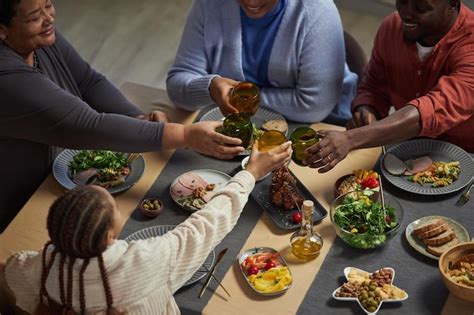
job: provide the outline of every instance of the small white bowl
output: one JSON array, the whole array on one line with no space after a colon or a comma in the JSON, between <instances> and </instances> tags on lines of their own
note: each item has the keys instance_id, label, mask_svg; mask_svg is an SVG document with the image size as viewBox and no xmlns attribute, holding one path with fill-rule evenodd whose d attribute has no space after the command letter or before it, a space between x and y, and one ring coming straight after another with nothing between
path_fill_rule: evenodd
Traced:
<instances>
[{"instance_id":1,"label":"small white bowl","mask_svg":"<svg viewBox=\"0 0 474 315\"><path fill-rule=\"evenodd\" d=\"M241 163L242 169L246 170L246 165L247 165L250 158L250 156L248 156L243 159L242 159ZM256 180L256 181L260 181L263 180L269 176L270 176L272 172L270 172Z\"/></svg>"}]
</instances>

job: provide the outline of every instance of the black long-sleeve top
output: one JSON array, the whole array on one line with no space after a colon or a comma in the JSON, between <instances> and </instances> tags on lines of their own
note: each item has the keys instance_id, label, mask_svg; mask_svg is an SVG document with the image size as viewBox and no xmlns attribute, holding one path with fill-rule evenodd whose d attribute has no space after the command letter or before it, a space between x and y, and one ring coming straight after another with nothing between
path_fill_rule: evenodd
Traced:
<instances>
[{"instance_id":1,"label":"black long-sleeve top","mask_svg":"<svg viewBox=\"0 0 474 315\"><path fill-rule=\"evenodd\" d=\"M28 65L23 58L5 44L0 43L0 165L0 232L4 228L49 173L52 162L62 148L81 149L106 149L127 152L156 151L160 149L164 124L139 120L133 117L144 114L132 104L103 76L92 69L89 64L82 59L77 51L56 31L56 43L49 47L38 49L36 53L39 67L35 68Z\"/></svg>"}]
</instances>

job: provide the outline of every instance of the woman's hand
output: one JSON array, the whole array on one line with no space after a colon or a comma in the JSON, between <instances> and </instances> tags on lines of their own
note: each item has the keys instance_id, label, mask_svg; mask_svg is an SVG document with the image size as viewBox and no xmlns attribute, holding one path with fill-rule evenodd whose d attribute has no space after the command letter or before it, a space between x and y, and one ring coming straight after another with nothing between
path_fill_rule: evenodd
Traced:
<instances>
[{"instance_id":1,"label":"woman's hand","mask_svg":"<svg viewBox=\"0 0 474 315\"><path fill-rule=\"evenodd\" d=\"M329 130L321 130L316 133L323 138L314 145L306 150L309 157L303 161L304 164L312 168L319 168L318 172L323 173L328 171L335 167L340 161L342 161L353 148L353 141L348 137L348 132Z\"/></svg>"},{"instance_id":2,"label":"woman's hand","mask_svg":"<svg viewBox=\"0 0 474 315\"><path fill-rule=\"evenodd\" d=\"M152 111L152 112L146 115L141 115L136 117L137 119L149 121L154 122L169 122L169 120L167 116L164 112L160 111Z\"/></svg>"},{"instance_id":3,"label":"woman's hand","mask_svg":"<svg viewBox=\"0 0 474 315\"><path fill-rule=\"evenodd\" d=\"M237 138L232 138L216 132L216 128L222 126L222 122L212 121L204 121L185 126L184 135L185 143L187 147L197 152L216 157L220 159L230 159L245 150L241 145L242 141Z\"/></svg>"},{"instance_id":4,"label":"woman's hand","mask_svg":"<svg viewBox=\"0 0 474 315\"><path fill-rule=\"evenodd\" d=\"M238 110L229 103L229 97L232 90L239 82L228 78L218 77L218 76L213 78L209 87L210 95L212 99L219 107L225 118L229 114L234 113L238 113Z\"/></svg>"},{"instance_id":5,"label":"woman's hand","mask_svg":"<svg viewBox=\"0 0 474 315\"><path fill-rule=\"evenodd\" d=\"M256 180L262 177L275 169L285 165L290 161L292 152L291 142L288 141L276 148L263 152L258 151L256 142L253 146L251 155L248 163L245 169L251 173L255 178Z\"/></svg>"},{"instance_id":6,"label":"woman's hand","mask_svg":"<svg viewBox=\"0 0 474 315\"><path fill-rule=\"evenodd\" d=\"M375 111L369 106L363 105L358 107L357 108L355 112L354 112L351 120L346 124L346 128L349 129L359 128L360 127L371 124L377 121L377 117Z\"/></svg>"}]
</instances>

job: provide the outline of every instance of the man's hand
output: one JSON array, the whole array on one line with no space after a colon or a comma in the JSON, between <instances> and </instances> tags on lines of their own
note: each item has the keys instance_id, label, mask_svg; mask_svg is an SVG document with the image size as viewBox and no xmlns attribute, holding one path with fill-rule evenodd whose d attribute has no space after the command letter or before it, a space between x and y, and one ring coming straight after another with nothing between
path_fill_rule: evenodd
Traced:
<instances>
[{"instance_id":1,"label":"man's hand","mask_svg":"<svg viewBox=\"0 0 474 315\"><path fill-rule=\"evenodd\" d=\"M353 148L352 145L353 141L348 136L348 132L344 132L331 130L321 130L316 133L323 138L314 145L306 150L309 157L303 161L304 164L312 168L319 168L318 172L323 173L328 171L335 167L340 161L342 161Z\"/></svg>"},{"instance_id":2,"label":"man's hand","mask_svg":"<svg viewBox=\"0 0 474 315\"><path fill-rule=\"evenodd\" d=\"M238 110L229 103L229 97L232 90L239 82L228 78L218 77L214 77L211 82L209 89L210 95L212 99L219 107L225 118L229 114L234 113L238 113Z\"/></svg>"},{"instance_id":3,"label":"man's hand","mask_svg":"<svg viewBox=\"0 0 474 315\"><path fill-rule=\"evenodd\" d=\"M152 111L152 112L146 115L141 115L136 117L137 119L149 121L154 122L169 122L169 120L167 116L164 112L158 111Z\"/></svg>"},{"instance_id":4,"label":"man's hand","mask_svg":"<svg viewBox=\"0 0 474 315\"><path fill-rule=\"evenodd\" d=\"M352 129L360 127L371 124L376 121L377 121L377 118L375 112L371 107L366 105L362 105L362 106L357 107L356 111L354 112L351 120L346 124L346 128L348 129Z\"/></svg>"},{"instance_id":5,"label":"man's hand","mask_svg":"<svg viewBox=\"0 0 474 315\"><path fill-rule=\"evenodd\" d=\"M222 126L222 122L210 121L204 121L185 126L184 135L185 143L187 147L197 152L216 157L220 159L230 159L245 150L241 145L242 141L239 139L226 136L215 131L217 127Z\"/></svg>"}]
</instances>

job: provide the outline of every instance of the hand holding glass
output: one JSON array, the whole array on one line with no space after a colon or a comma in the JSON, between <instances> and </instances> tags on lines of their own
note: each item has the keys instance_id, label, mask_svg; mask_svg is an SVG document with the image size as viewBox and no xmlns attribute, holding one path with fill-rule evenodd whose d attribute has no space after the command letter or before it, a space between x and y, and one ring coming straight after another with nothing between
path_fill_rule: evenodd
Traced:
<instances>
[{"instance_id":1,"label":"hand holding glass","mask_svg":"<svg viewBox=\"0 0 474 315\"><path fill-rule=\"evenodd\" d=\"M293 151L292 160L297 164L304 167L303 160L307 159L306 149L316 144L319 140L315 130L311 128L307 127L300 127L295 130L291 135L290 139L292 142Z\"/></svg>"},{"instance_id":2,"label":"hand holding glass","mask_svg":"<svg viewBox=\"0 0 474 315\"><path fill-rule=\"evenodd\" d=\"M258 139L257 142L257 146L259 151L262 152L268 151L279 146L287 141L286 137L282 132L275 130L267 130L269 131L265 131Z\"/></svg>"},{"instance_id":3,"label":"hand holding glass","mask_svg":"<svg viewBox=\"0 0 474 315\"><path fill-rule=\"evenodd\" d=\"M246 148L250 145L252 137L252 133L253 129L252 127L252 123L249 117L246 117L239 114L231 114L226 117L224 121L223 128L223 133L228 136L238 138L242 141L242 147Z\"/></svg>"},{"instance_id":4,"label":"hand holding glass","mask_svg":"<svg viewBox=\"0 0 474 315\"><path fill-rule=\"evenodd\" d=\"M249 82L241 82L232 89L229 100L229 103L238 110L240 114L249 117L255 114L258 109L260 104L259 91L258 87L254 84Z\"/></svg>"}]
</instances>

